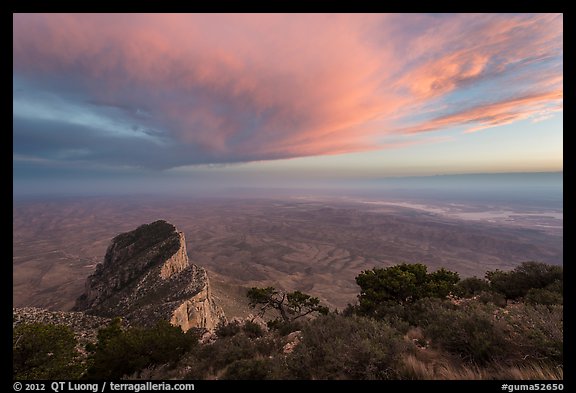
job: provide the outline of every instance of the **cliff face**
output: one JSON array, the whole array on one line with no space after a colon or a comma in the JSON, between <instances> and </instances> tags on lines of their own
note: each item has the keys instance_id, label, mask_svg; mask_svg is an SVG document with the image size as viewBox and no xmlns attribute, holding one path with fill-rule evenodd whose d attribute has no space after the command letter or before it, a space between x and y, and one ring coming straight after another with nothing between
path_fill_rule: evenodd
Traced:
<instances>
[{"instance_id":1,"label":"cliff face","mask_svg":"<svg viewBox=\"0 0 576 393\"><path fill-rule=\"evenodd\" d=\"M98 265L95 272L87 280L84 294L78 298L74 309L95 315L106 317L121 316L136 324L151 325L162 318L186 330L196 327L212 330L225 316L212 297L207 274L203 268L189 263L186 250L184 234L172 225L163 220L139 226L136 230L118 235L112 241L108 249L103 263Z\"/></svg>"},{"instance_id":2,"label":"cliff face","mask_svg":"<svg viewBox=\"0 0 576 393\"><path fill-rule=\"evenodd\" d=\"M216 305L211 296L211 291L208 277L205 269L198 269L196 272L198 280L206 283L198 293L191 298L185 301L173 311L170 321L173 325L181 326L184 331L194 327L203 327L209 330L214 330L219 322L225 319L224 313L220 307Z\"/></svg>"}]
</instances>

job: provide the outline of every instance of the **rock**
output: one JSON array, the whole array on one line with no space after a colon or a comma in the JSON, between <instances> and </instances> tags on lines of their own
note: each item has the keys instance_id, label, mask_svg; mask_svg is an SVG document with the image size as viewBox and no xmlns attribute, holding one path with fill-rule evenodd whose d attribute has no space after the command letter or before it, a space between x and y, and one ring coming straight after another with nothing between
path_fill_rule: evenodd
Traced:
<instances>
[{"instance_id":1,"label":"rock","mask_svg":"<svg viewBox=\"0 0 576 393\"><path fill-rule=\"evenodd\" d=\"M301 331L294 331L289 334L286 338L287 342L284 346L283 349L283 353L286 354L292 353L296 346L300 344L301 340Z\"/></svg>"},{"instance_id":2,"label":"rock","mask_svg":"<svg viewBox=\"0 0 576 393\"><path fill-rule=\"evenodd\" d=\"M264 332L268 332L269 330L268 326L265 320L261 317L257 315L255 316L252 314L247 314L249 315L243 318L241 317L235 317L230 320L229 323L235 323L241 326L245 324L246 322L250 322L254 323L260 327L263 331Z\"/></svg>"},{"instance_id":3,"label":"rock","mask_svg":"<svg viewBox=\"0 0 576 393\"><path fill-rule=\"evenodd\" d=\"M249 314L244 320L252 322L258 325L264 332L268 332L269 330L267 322L261 317L257 315L255 316L251 314Z\"/></svg>"},{"instance_id":4,"label":"rock","mask_svg":"<svg viewBox=\"0 0 576 393\"><path fill-rule=\"evenodd\" d=\"M186 250L184 234L166 221L160 220L149 224L145 224L130 232L124 233L115 237L108 248L103 263L98 265L95 272L87 279L84 294L78 298L74 310L105 317L123 316L134 325L151 326L159 320L167 320L180 327L185 331L191 328L201 328L213 330L219 322L226 320L223 312L212 297L208 277L205 269L189 262Z\"/></svg>"},{"instance_id":5,"label":"rock","mask_svg":"<svg viewBox=\"0 0 576 393\"><path fill-rule=\"evenodd\" d=\"M170 322L174 325L181 326L184 331L194 327L201 327L213 332L220 321L225 321L225 316L221 308L212 300L210 286L208 276L204 269L198 269L196 282L204 282L205 284L196 295L185 301L173 311Z\"/></svg>"}]
</instances>

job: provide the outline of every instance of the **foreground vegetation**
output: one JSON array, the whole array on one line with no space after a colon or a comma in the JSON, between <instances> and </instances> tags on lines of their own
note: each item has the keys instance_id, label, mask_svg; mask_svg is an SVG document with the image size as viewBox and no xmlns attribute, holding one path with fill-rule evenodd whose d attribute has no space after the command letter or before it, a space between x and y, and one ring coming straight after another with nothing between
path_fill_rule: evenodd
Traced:
<instances>
[{"instance_id":1,"label":"foreground vegetation","mask_svg":"<svg viewBox=\"0 0 576 393\"><path fill-rule=\"evenodd\" d=\"M263 315L271 311L278 315L266 324L256 323L259 319L236 321L218 327L214 336L191 330L185 333L164 321L153 328L124 327L118 318L99 332L97 343L85 347L87 355L80 357L73 333L63 326L24 324L14 328L13 349L14 379L109 379L116 378L145 379L482 379L563 379L563 272L561 267L527 261L510 272L488 271L485 277L460 280L458 274L444 269L429 273L423 264L402 264L383 269L376 268L359 274L356 280L360 288L357 305L350 305L342 312L330 312L315 298L300 292L284 293L271 287L251 289L248 293L249 303Z\"/></svg>"}]
</instances>

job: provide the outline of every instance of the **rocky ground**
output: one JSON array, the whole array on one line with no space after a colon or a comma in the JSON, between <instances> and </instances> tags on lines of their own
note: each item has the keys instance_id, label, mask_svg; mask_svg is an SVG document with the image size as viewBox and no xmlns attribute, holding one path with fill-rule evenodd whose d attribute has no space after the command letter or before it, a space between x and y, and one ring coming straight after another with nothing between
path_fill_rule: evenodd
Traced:
<instances>
[{"instance_id":1,"label":"rocky ground","mask_svg":"<svg viewBox=\"0 0 576 393\"><path fill-rule=\"evenodd\" d=\"M74 333L80 347L84 347L89 342L95 343L97 338L97 333L99 329L108 325L111 319L88 315L82 312L51 311L44 309L32 307L25 307L23 308L13 308L13 327L23 323L44 323L58 325L64 325L70 327Z\"/></svg>"}]
</instances>

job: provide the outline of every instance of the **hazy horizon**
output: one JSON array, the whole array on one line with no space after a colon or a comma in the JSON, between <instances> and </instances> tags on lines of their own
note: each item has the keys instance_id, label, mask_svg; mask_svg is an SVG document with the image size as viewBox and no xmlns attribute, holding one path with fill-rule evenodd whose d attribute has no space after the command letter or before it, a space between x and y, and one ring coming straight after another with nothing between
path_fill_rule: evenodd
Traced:
<instances>
[{"instance_id":1,"label":"hazy horizon","mask_svg":"<svg viewBox=\"0 0 576 393\"><path fill-rule=\"evenodd\" d=\"M13 192L13 201L64 198L117 197L164 199L177 198L276 198L280 199L314 195L320 197L342 198L351 197L373 198L387 200L405 199L415 201L434 201L439 199L469 203L487 202L514 205L563 209L563 172L539 172L537 173L496 173L398 177L345 181L326 181L313 183L291 182L264 182L249 184L231 181L219 183L203 184L199 187L173 179L163 179L160 189L158 182L151 184L144 181L136 186L137 182L131 178L132 185L125 184L121 187L101 189L98 184L86 183L81 186L76 182L73 187L67 188L64 184L48 188L43 193L38 191L35 184L28 188L23 185L15 186Z\"/></svg>"}]
</instances>

